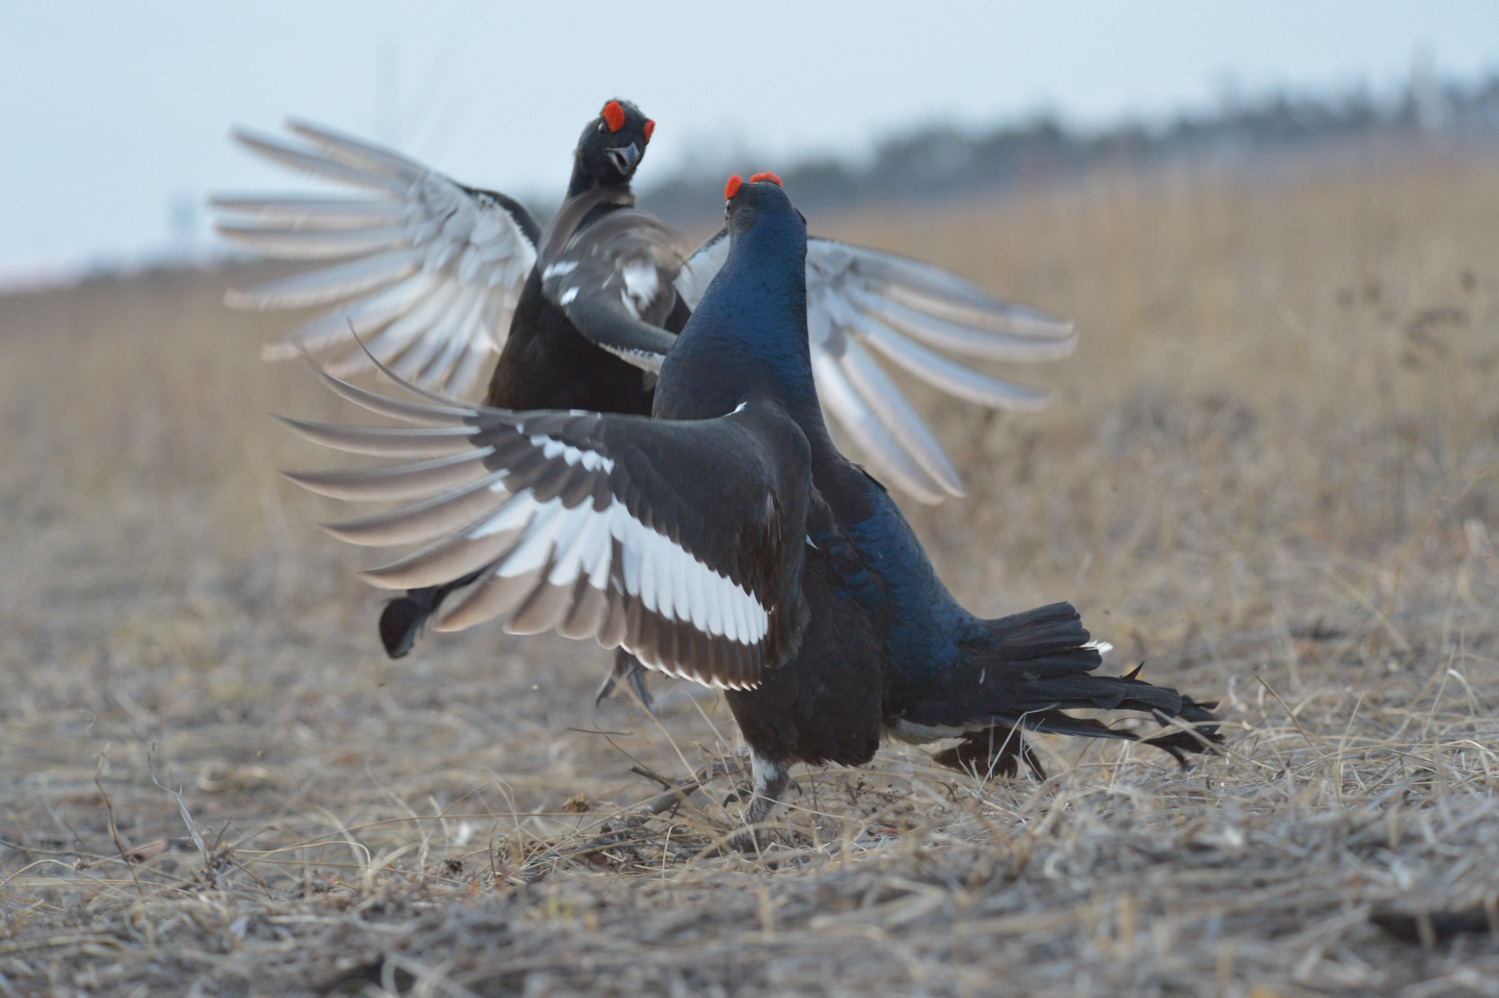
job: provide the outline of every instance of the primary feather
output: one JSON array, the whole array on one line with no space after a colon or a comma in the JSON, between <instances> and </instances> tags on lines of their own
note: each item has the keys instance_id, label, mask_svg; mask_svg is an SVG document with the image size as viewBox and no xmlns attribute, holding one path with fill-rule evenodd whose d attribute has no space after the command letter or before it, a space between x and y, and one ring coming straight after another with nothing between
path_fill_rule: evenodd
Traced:
<instances>
[{"instance_id":1,"label":"primary feather","mask_svg":"<svg viewBox=\"0 0 1499 998\"><path fill-rule=\"evenodd\" d=\"M692 252L677 233L633 206L628 184L649 136L644 116L628 102L617 102L624 117L619 132L590 123L580 140L568 197L545 238L526 210L504 195L466 187L395 151L318 125L289 120L292 142L239 129L233 137L256 154L314 177L366 192L360 200L285 195L216 197L224 238L269 256L308 261L347 261L230 293L233 307L265 309L337 304L336 308L265 348L268 360L327 350L345 343L341 332L352 322L375 357L414 382L463 396L479 381L486 363L500 357L484 401L500 406L581 405L642 413L650 410L650 394L624 366L655 372L671 340L641 327L679 329L727 257L729 240L722 231ZM1030 363L1066 356L1077 344L1071 324L1006 301L943 269L886 252L814 237L805 258L814 363L827 415L864 460L898 489L927 504L963 493L961 479L941 444L880 365L906 371L939 391L985 407L1029 412L1047 404L1048 393L991 376L936 351L989 362ZM578 337L622 362L619 368L580 359L578 350L550 341L561 335ZM361 351L345 351L330 368L349 376L369 367ZM570 389L551 373L579 364L578 381L592 390ZM605 153L633 148L626 174ZM527 298L526 279L536 269L543 280L534 302ZM548 307L563 311L556 332L545 332Z\"/></svg>"}]
</instances>

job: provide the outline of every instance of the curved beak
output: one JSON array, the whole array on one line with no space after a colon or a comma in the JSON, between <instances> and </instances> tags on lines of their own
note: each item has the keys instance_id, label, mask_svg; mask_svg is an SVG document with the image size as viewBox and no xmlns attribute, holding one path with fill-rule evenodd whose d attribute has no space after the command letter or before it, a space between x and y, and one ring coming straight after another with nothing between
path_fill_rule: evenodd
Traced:
<instances>
[{"instance_id":1,"label":"curved beak","mask_svg":"<svg viewBox=\"0 0 1499 998\"><path fill-rule=\"evenodd\" d=\"M638 145L633 142L627 146L607 149L606 154L619 173L627 176L631 174L641 158L642 152Z\"/></svg>"}]
</instances>

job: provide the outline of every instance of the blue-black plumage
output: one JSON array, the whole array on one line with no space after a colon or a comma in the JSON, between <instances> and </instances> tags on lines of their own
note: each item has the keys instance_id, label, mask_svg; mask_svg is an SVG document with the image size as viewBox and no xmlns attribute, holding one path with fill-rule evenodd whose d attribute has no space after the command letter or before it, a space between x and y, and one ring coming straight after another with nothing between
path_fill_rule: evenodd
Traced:
<instances>
[{"instance_id":1,"label":"blue-black plumage","mask_svg":"<svg viewBox=\"0 0 1499 998\"><path fill-rule=\"evenodd\" d=\"M416 500L401 509L330 526L336 536L361 544L430 544L365 576L377 585L409 590L457 579L466 584L441 611L438 628L455 629L498 617L519 634L549 630L625 649L649 668L722 688L751 751L756 787L745 820L757 824L775 808L795 761L863 764L886 735L909 740L963 739L939 761L986 771L1040 770L1022 729L1136 740L1136 734L1065 714L1068 709L1130 710L1200 726L1147 740L1178 756L1217 742L1216 718L1188 697L1130 676L1095 676L1102 659L1073 606L1062 602L997 619L979 619L960 605L943 585L905 518L880 484L838 452L822 419L808 341L805 222L772 176L728 185L726 259L660 367L651 417L579 411L517 411L458 403L407 385L418 401L395 400L324 375L331 388L358 405L426 428L353 428L289 421L314 441L360 453L422 458L412 464L291 476L309 488L340 498Z\"/></svg>"},{"instance_id":2,"label":"blue-black plumage","mask_svg":"<svg viewBox=\"0 0 1499 998\"><path fill-rule=\"evenodd\" d=\"M729 256L663 367L654 413L665 418L712 418L753 397L768 397L794 418L809 442L813 490L826 514L808 523L811 618L799 653L774 676L777 696L760 689L729 693L730 704L756 755L765 801L749 817L764 817L786 765L799 759L862 763L871 755L881 731L913 742L1005 732L993 764L1012 771L1015 757L1030 760L1019 727L1093 736L1134 738L1132 734L1061 715L1063 709L1135 710L1200 725L1201 740L1183 731L1154 742L1175 754L1198 750L1218 738L1213 716L1188 697L1129 677L1095 676L1102 656L1071 604L1059 603L998 619L980 619L963 608L943 585L910 525L882 485L838 453L823 421L807 349L804 273L806 223L775 180L729 185ZM811 726L787 718L799 708L817 719Z\"/></svg>"}]
</instances>

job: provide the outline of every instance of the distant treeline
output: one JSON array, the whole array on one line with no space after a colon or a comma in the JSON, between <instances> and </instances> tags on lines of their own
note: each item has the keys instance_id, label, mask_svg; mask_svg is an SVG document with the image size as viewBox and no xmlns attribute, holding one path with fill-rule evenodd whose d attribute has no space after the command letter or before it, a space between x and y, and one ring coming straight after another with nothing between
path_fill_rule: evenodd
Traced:
<instances>
[{"instance_id":1,"label":"distant treeline","mask_svg":"<svg viewBox=\"0 0 1499 998\"><path fill-rule=\"evenodd\" d=\"M1333 97L1275 95L1254 101L1228 101L1211 113L1181 116L1157 128L1134 123L1092 133L1066 127L1050 115L980 133L944 126L919 128L881 143L867 165L855 166L835 158L809 160L778 171L799 203L817 211L837 210L870 201L938 199L999 192L1022 184L1070 179L1100 166L1146 169L1188 161L1215 163L1229 168L1254 164L1265 154L1333 148L1353 140L1378 138L1499 143L1499 75L1473 86L1416 80L1395 99L1377 100L1366 92ZM684 224L703 221L702 204L711 203L723 182L722 171L699 166L686 169L645 191L641 203L671 221Z\"/></svg>"}]
</instances>

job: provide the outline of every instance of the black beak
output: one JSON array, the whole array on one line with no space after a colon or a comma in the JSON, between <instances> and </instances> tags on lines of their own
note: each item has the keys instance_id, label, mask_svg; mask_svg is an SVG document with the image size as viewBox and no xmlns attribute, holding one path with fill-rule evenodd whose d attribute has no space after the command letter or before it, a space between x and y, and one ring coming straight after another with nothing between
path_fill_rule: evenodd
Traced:
<instances>
[{"instance_id":1,"label":"black beak","mask_svg":"<svg viewBox=\"0 0 1499 998\"><path fill-rule=\"evenodd\" d=\"M621 175L626 176L630 175L640 160L642 153L638 145L633 142L627 146L611 148L606 151L606 155Z\"/></svg>"}]
</instances>

